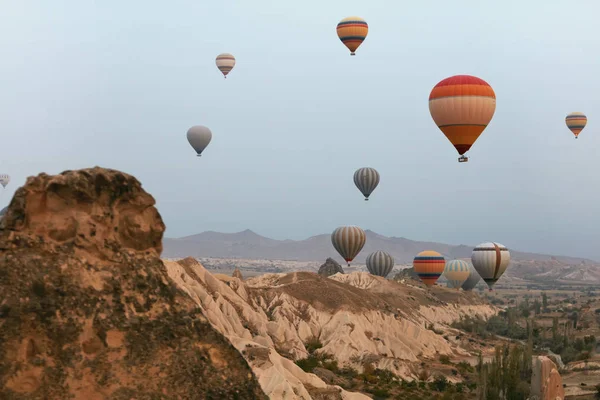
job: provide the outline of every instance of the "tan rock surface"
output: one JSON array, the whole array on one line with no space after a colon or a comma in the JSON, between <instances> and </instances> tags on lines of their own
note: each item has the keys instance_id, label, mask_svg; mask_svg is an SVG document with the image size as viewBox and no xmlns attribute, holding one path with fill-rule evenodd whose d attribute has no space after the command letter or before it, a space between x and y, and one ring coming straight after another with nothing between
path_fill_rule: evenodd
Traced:
<instances>
[{"instance_id":1,"label":"tan rock surface","mask_svg":"<svg viewBox=\"0 0 600 400\"><path fill-rule=\"evenodd\" d=\"M533 371L531 381L531 400L562 400L565 398L565 394L561 377L554 362L545 356L538 356L533 358Z\"/></svg>"},{"instance_id":2,"label":"tan rock surface","mask_svg":"<svg viewBox=\"0 0 600 400\"><path fill-rule=\"evenodd\" d=\"M118 171L95 168L79 171L68 171L56 176L42 174L28 179L25 185L17 190L0 225L0 397L11 399L85 399L178 398L259 399L265 397L251 369L231 344L207 322L195 303L169 280L165 266L159 258L164 225L152 198L135 178Z\"/></svg>"}]
</instances>

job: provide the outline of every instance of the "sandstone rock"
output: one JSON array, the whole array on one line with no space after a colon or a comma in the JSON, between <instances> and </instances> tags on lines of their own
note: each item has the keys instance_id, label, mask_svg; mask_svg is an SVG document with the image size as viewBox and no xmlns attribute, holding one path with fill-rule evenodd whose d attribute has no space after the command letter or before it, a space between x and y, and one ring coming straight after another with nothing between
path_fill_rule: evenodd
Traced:
<instances>
[{"instance_id":1,"label":"sandstone rock","mask_svg":"<svg viewBox=\"0 0 600 400\"><path fill-rule=\"evenodd\" d=\"M344 272L340 264L335 261L335 260L331 258L327 258L324 264L321 265L318 271L318 274L326 277L334 275L338 273L344 274Z\"/></svg>"},{"instance_id":2,"label":"sandstone rock","mask_svg":"<svg viewBox=\"0 0 600 400\"><path fill-rule=\"evenodd\" d=\"M243 281L243 277L241 271L236 267L233 272L232 277L237 278L242 281Z\"/></svg>"},{"instance_id":3,"label":"sandstone rock","mask_svg":"<svg viewBox=\"0 0 600 400\"><path fill-rule=\"evenodd\" d=\"M547 356L533 356L533 368L531 382L531 400L563 400L565 396L564 389L562 383L562 379L555 364Z\"/></svg>"},{"instance_id":4,"label":"sandstone rock","mask_svg":"<svg viewBox=\"0 0 600 400\"><path fill-rule=\"evenodd\" d=\"M54 176L43 174L28 179L25 185L17 190L0 225L0 392L3 398L47 399L214 398L260 399L265 397L247 363L230 343L207 322L195 303L172 283L160 258L164 225L151 197L134 177L120 172L97 168L67 172Z\"/></svg>"}]
</instances>

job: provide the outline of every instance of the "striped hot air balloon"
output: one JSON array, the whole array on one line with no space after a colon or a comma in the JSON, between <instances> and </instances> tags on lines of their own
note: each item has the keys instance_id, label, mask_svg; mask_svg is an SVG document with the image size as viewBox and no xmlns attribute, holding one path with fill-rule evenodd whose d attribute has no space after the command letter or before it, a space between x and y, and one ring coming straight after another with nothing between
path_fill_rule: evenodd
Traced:
<instances>
[{"instance_id":1,"label":"striped hot air balloon","mask_svg":"<svg viewBox=\"0 0 600 400\"><path fill-rule=\"evenodd\" d=\"M447 262L443 273L448 281L448 287L453 288L460 289L461 285L466 281L468 277L470 272L468 263L462 260L452 260Z\"/></svg>"},{"instance_id":2,"label":"striped hot air balloon","mask_svg":"<svg viewBox=\"0 0 600 400\"><path fill-rule=\"evenodd\" d=\"M352 56L354 56L357 49L362 43L365 40L368 33L368 25L364 19L356 16L353 16L342 19L337 26L337 33L339 38L350 51Z\"/></svg>"},{"instance_id":3,"label":"striped hot air balloon","mask_svg":"<svg viewBox=\"0 0 600 400\"><path fill-rule=\"evenodd\" d=\"M469 265L469 276L461 286L463 290L468 291L469 291L475 288L481 279L480 275L478 273L472 265Z\"/></svg>"},{"instance_id":4,"label":"striped hot air balloon","mask_svg":"<svg viewBox=\"0 0 600 400\"><path fill-rule=\"evenodd\" d=\"M478 245L473 250L471 259L474 267L483 280L485 281L491 291L493 286L506 270L510 262L510 252L504 245L493 242L487 242Z\"/></svg>"},{"instance_id":5,"label":"striped hot air balloon","mask_svg":"<svg viewBox=\"0 0 600 400\"><path fill-rule=\"evenodd\" d=\"M413 266L414 270L422 281L428 286L433 286L444 270L445 266L445 259L441 254L435 251L431 251L427 250L419 253L413 260Z\"/></svg>"},{"instance_id":6,"label":"striped hot air balloon","mask_svg":"<svg viewBox=\"0 0 600 400\"><path fill-rule=\"evenodd\" d=\"M438 83L432 90L429 97L429 107L432 118L438 127L454 146L460 155L459 162L469 161L463 154L468 151L490 122L494 114L496 106L496 98L492 87L482 79L468 75L457 75L445 79Z\"/></svg>"},{"instance_id":7,"label":"striped hot air balloon","mask_svg":"<svg viewBox=\"0 0 600 400\"><path fill-rule=\"evenodd\" d=\"M567 127L571 130L577 139L579 134L583 130L587 123L587 117L583 113L579 112L572 112L566 116L566 123Z\"/></svg>"},{"instance_id":8,"label":"striped hot air balloon","mask_svg":"<svg viewBox=\"0 0 600 400\"><path fill-rule=\"evenodd\" d=\"M393 268L395 262L393 257L389 254L383 251L375 251L367 256L366 260L366 264L367 268L372 275L380 276L385 278L389 274Z\"/></svg>"},{"instance_id":9,"label":"striped hot air balloon","mask_svg":"<svg viewBox=\"0 0 600 400\"><path fill-rule=\"evenodd\" d=\"M365 197L365 201L368 201L371 194L378 185L380 180L380 176L378 172L373 168L364 167L366 168L361 168L355 171L354 176L354 182L357 187L362 193Z\"/></svg>"},{"instance_id":10,"label":"striped hot air balloon","mask_svg":"<svg viewBox=\"0 0 600 400\"><path fill-rule=\"evenodd\" d=\"M226 53L221 53L216 58L216 64L218 68L226 78L231 71L234 67L236 62L235 58L232 54Z\"/></svg>"},{"instance_id":11,"label":"striped hot air balloon","mask_svg":"<svg viewBox=\"0 0 600 400\"><path fill-rule=\"evenodd\" d=\"M9 184L10 180L10 176L6 174L0 174L0 183L4 188Z\"/></svg>"},{"instance_id":12,"label":"striped hot air balloon","mask_svg":"<svg viewBox=\"0 0 600 400\"><path fill-rule=\"evenodd\" d=\"M337 252L343 257L346 262L350 265L350 263L362 249L366 241L366 234L359 226L343 226L334 230L331 236L332 243Z\"/></svg>"}]
</instances>

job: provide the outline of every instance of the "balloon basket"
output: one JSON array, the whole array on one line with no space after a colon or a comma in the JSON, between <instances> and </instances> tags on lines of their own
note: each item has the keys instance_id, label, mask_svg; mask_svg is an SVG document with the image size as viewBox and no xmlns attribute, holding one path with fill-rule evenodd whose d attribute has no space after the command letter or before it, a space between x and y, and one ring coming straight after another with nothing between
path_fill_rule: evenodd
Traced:
<instances>
[{"instance_id":1,"label":"balloon basket","mask_svg":"<svg viewBox=\"0 0 600 400\"><path fill-rule=\"evenodd\" d=\"M366 198L365 197L365 201L368 201L370 199Z\"/></svg>"},{"instance_id":2,"label":"balloon basket","mask_svg":"<svg viewBox=\"0 0 600 400\"><path fill-rule=\"evenodd\" d=\"M462 156L458 158L458 161L459 163L468 162L468 157L464 156Z\"/></svg>"},{"instance_id":3,"label":"balloon basket","mask_svg":"<svg viewBox=\"0 0 600 400\"><path fill-rule=\"evenodd\" d=\"M355 53L353 52L350 53L351 56L355 56Z\"/></svg>"}]
</instances>

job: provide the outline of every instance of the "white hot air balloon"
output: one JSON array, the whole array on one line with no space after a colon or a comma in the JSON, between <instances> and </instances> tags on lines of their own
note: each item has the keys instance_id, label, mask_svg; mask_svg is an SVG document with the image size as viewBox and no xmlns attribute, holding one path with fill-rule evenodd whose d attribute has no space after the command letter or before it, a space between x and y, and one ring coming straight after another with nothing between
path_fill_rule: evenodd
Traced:
<instances>
[{"instance_id":1,"label":"white hot air balloon","mask_svg":"<svg viewBox=\"0 0 600 400\"><path fill-rule=\"evenodd\" d=\"M191 127L187 132L187 138L190 144L194 149L197 153L197 156L201 156L202 153L207 146L210 142L212 138L212 134L209 128L200 125L196 125Z\"/></svg>"},{"instance_id":2,"label":"white hot air balloon","mask_svg":"<svg viewBox=\"0 0 600 400\"><path fill-rule=\"evenodd\" d=\"M483 280L485 281L491 291L493 286L506 270L510 262L510 252L504 245L493 242L487 242L478 245L473 250L471 259L474 267Z\"/></svg>"},{"instance_id":3,"label":"white hot air balloon","mask_svg":"<svg viewBox=\"0 0 600 400\"><path fill-rule=\"evenodd\" d=\"M6 174L0 174L0 183L4 188L9 184L10 180L10 176Z\"/></svg>"}]
</instances>

